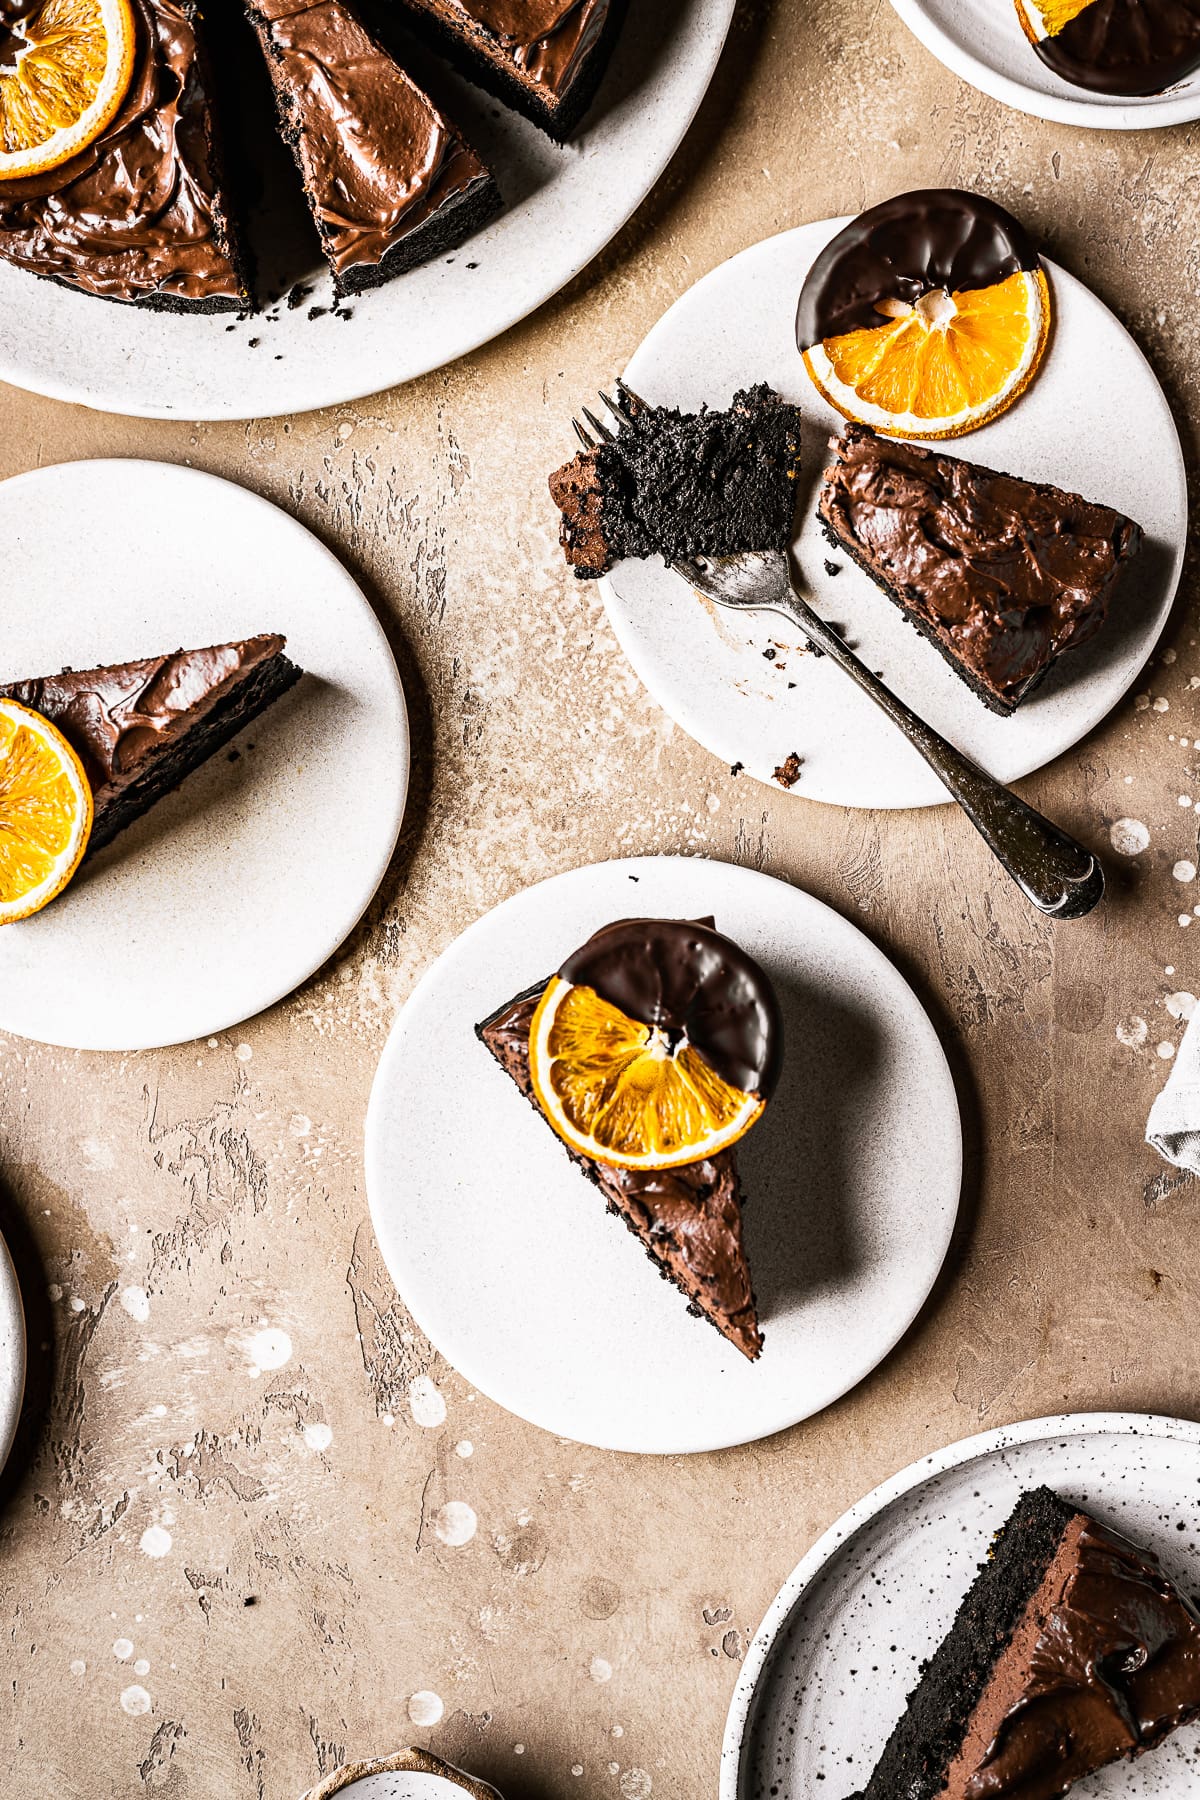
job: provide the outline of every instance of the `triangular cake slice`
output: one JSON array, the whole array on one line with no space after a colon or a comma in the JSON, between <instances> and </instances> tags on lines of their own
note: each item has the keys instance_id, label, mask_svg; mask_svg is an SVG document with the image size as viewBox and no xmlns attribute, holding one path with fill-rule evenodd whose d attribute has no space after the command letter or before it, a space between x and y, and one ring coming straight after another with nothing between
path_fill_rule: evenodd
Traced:
<instances>
[{"instance_id":1,"label":"triangular cake slice","mask_svg":"<svg viewBox=\"0 0 1200 1800\"><path fill-rule=\"evenodd\" d=\"M163 797L298 680L302 671L284 655L285 639L277 634L127 663L24 680L0 687L0 695L36 710L57 726L79 755L94 793L94 822L87 853L97 851Z\"/></svg>"},{"instance_id":2,"label":"triangular cake slice","mask_svg":"<svg viewBox=\"0 0 1200 1800\"><path fill-rule=\"evenodd\" d=\"M1052 1800L1106 1764L1140 1756L1200 1713L1200 1615L1163 1571L1153 1553L1139 1548L1044 1486L1024 1493L998 1535L947 1636L929 1662L865 1789L854 1800Z\"/></svg>"},{"instance_id":3,"label":"triangular cake slice","mask_svg":"<svg viewBox=\"0 0 1200 1800\"><path fill-rule=\"evenodd\" d=\"M626 10L627 0L500 0L398 0L374 0L377 15L396 14L401 3L419 22L420 28L467 77L529 119L558 141L566 140L591 104L607 65Z\"/></svg>"},{"instance_id":4,"label":"triangular cake slice","mask_svg":"<svg viewBox=\"0 0 1200 1800\"><path fill-rule=\"evenodd\" d=\"M563 1150L602 1194L610 1211L622 1218L666 1278L674 1283L698 1312L751 1361L761 1355L762 1339L742 1230L742 1200L735 1148L724 1150L711 1159L657 1172L621 1168L581 1156L563 1143ZM478 1037L542 1117L532 1090L529 1069L529 1028L545 982L512 1000L476 1028Z\"/></svg>"},{"instance_id":5,"label":"triangular cake slice","mask_svg":"<svg viewBox=\"0 0 1200 1800\"><path fill-rule=\"evenodd\" d=\"M1035 689L1061 654L1085 643L1100 629L1125 566L1141 548L1142 529L1117 511L1048 484L1026 481L932 449L881 437L851 423L834 446L836 460L827 470L818 508L828 534L883 590L989 709L1006 716Z\"/></svg>"},{"instance_id":6,"label":"triangular cake slice","mask_svg":"<svg viewBox=\"0 0 1200 1800\"><path fill-rule=\"evenodd\" d=\"M130 84L114 118L93 143L67 163L44 174L0 183L0 256L32 273L97 296L179 313L237 310L251 305L247 261L241 246L223 168L202 16L194 0L133 0L138 26L138 49Z\"/></svg>"},{"instance_id":7,"label":"triangular cake slice","mask_svg":"<svg viewBox=\"0 0 1200 1800\"><path fill-rule=\"evenodd\" d=\"M449 250L487 222L499 208L499 193L491 173L445 114L340 0L246 0L246 8L266 58L283 134L300 168L306 198L339 296L368 289Z\"/></svg>"}]
</instances>

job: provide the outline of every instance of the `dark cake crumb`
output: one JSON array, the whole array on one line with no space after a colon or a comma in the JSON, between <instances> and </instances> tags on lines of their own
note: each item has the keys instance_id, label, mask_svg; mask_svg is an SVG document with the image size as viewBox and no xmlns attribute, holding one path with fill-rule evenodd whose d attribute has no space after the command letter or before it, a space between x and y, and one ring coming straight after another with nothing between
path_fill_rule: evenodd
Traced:
<instances>
[{"instance_id":1,"label":"dark cake crumb","mask_svg":"<svg viewBox=\"0 0 1200 1800\"><path fill-rule=\"evenodd\" d=\"M824 568L827 575L834 577L841 573L842 565L836 563L829 559L825 559L824 564Z\"/></svg>"},{"instance_id":2,"label":"dark cake crumb","mask_svg":"<svg viewBox=\"0 0 1200 1800\"><path fill-rule=\"evenodd\" d=\"M782 786L787 789L791 789L800 778L802 760L797 752L793 751L787 755L782 763L773 771L773 778Z\"/></svg>"},{"instance_id":3,"label":"dark cake crumb","mask_svg":"<svg viewBox=\"0 0 1200 1800\"><path fill-rule=\"evenodd\" d=\"M288 310L297 310L313 291L312 285L301 282L297 282L288 293L287 300Z\"/></svg>"}]
</instances>

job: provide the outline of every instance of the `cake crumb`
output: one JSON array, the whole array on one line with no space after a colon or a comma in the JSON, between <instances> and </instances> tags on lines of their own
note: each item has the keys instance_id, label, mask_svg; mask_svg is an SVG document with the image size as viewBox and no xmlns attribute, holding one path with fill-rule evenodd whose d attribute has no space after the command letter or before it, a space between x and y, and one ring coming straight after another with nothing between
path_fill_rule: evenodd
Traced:
<instances>
[{"instance_id":1,"label":"cake crumb","mask_svg":"<svg viewBox=\"0 0 1200 1800\"><path fill-rule=\"evenodd\" d=\"M837 576L841 571L842 565L836 563L829 559L825 559L824 564L824 568L827 575L831 577Z\"/></svg>"},{"instance_id":2,"label":"cake crumb","mask_svg":"<svg viewBox=\"0 0 1200 1800\"><path fill-rule=\"evenodd\" d=\"M312 285L301 282L297 282L290 290L287 297L287 305L289 310L297 310L313 291Z\"/></svg>"},{"instance_id":3,"label":"cake crumb","mask_svg":"<svg viewBox=\"0 0 1200 1800\"><path fill-rule=\"evenodd\" d=\"M733 778L739 776L744 770L744 763L739 761L730 766L730 774Z\"/></svg>"},{"instance_id":4,"label":"cake crumb","mask_svg":"<svg viewBox=\"0 0 1200 1800\"><path fill-rule=\"evenodd\" d=\"M786 789L791 789L800 778L802 758L794 751L787 755L783 762L773 771L773 779Z\"/></svg>"},{"instance_id":5,"label":"cake crumb","mask_svg":"<svg viewBox=\"0 0 1200 1800\"><path fill-rule=\"evenodd\" d=\"M307 315L308 320L312 321L326 315L329 309L320 305L309 308Z\"/></svg>"}]
</instances>

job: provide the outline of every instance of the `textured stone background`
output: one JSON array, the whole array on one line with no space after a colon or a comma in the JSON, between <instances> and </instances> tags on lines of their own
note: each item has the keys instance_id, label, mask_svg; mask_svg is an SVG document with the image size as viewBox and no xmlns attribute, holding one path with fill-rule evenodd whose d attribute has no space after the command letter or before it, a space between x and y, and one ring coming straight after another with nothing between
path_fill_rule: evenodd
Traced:
<instances>
[{"instance_id":1,"label":"textured stone background","mask_svg":"<svg viewBox=\"0 0 1200 1800\"><path fill-rule=\"evenodd\" d=\"M745 1643L778 1584L820 1530L868 1487L924 1451L979 1428L1068 1406L1196 1411L1193 1298L1200 1273L1198 1192L1140 1146L1143 1121L1197 986L1194 864L1200 784L1194 577L1152 669L1099 733L1026 790L1109 859L1112 898L1096 917L1056 932L1030 914L959 816L843 813L737 781L666 722L623 663L593 591L563 574L543 476L569 449L568 413L619 366L674 297L729 254L774 231L929 183L976 185L1016 207L1119 312L1146 348L1183 418L1200 418L1195 130L1104 136L1031 122L955 83L903 29L886 0L780 0L744 6L714 86L670 174L621 237L567 292L487 351L387 397L296 419L195 427L120 421L0 389L0 475L67 458L132 453L188 462L243 481L291 509L346 558L386 618L410 690L419 760L404 848L369 920L330 968L289 1001L222 1040L129 1057L78 1055L0 1038L0 1205L27 1282L32 1356L29 1409L0 1510L4 1792L38 1800L169 1795L175 1800L291 1800L341 1760L420 1740L529 1800L714 1794L723 1718ZM791 877L850 915L899 961L942 1024L961 1083L970 1154L963 1231L937 1294L902 1347L871 1380L821 1418L761 1446L697 1459L625 1460L544 1437L471 1392L414 1331L378 1260L363 1197L360 1124L388 1025L421 970L474 917L527 882L606 854L704 852ZM455 1546L442 1507L471 1507L478 1529Z\"/></svg>"}]
</instances>

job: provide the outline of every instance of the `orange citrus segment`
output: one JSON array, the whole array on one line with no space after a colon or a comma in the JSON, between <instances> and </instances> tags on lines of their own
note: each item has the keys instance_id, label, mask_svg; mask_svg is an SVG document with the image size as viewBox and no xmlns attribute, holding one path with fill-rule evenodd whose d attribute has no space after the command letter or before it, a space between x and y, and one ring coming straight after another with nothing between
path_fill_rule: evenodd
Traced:
<instances>
[{"instance_id":1,"label":"orange citrus segment","mask_svg":"<svg viewBox=\"0 0 1200 1800\"><path fill-rule=\"evenodd\" d=\"M62 891L81 862L91 830L93 810L91 790L78 757L61 733L37 713L10 700L0 698L0 926L39 911Z\"/></svg>"},{"instance_id":2,"label":"orange citrus segment","mask_svg":"<svg viewBox=\"0 0 1200 1800\"><path fill-rule=\"evenodd\" d=\"M940 289L922 297L913 308L896 301L893 315L873 326L824 340L803 353L806 367L820 391L844 416L884 434L927 439L956 436L976 428L1013 404L1037 370L1048 336L1050 316L1049 290L1042 271L1020 271L992 286L949 294Z\"/></svg>"},{"instance_id":3,"label":"orange citrus segment","mask_svg":"<svg viewBox=\"0 0 1200 1800\"><path fill-rule=\"evenodd\" d=\"M1015 0L1021 24L1028 37L1035 42L1058 34L1095 0Z\"/></svg>"},{"instance_id":4,"label":"orange citrus segment","mask_svg":"<svg viewBox=\"0 0 1200 1800\"><path fill-rule=\"evenodd\" d=\"M60 166L95 140L115 116L132 78L136 41L136 25L131 0L44 0L0 32L0 181L42 173Z\"/></svg>"},{"instance_id":5,"label":"orange citrus segment","mask_svg":"<svg viewBox=\"0 0 1200 1800\"><path fill-rule=\"evenodd\" d=\"M687 1040L671 1045L662 1031L631 1019L589 987L576 986L555 975L548 984L530 1024L530 1070L535 1097L554 1130L578 1154L624 1168L663 1169L699 1161L736 1142L760 1116L764 1099L727 1084Z\"/></svg>"}]
</instances>

